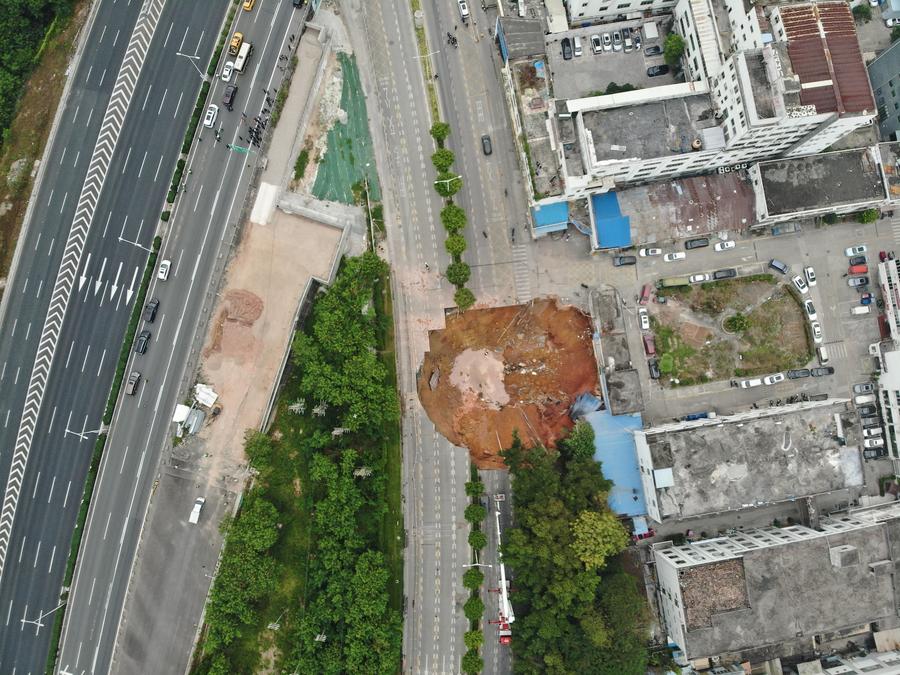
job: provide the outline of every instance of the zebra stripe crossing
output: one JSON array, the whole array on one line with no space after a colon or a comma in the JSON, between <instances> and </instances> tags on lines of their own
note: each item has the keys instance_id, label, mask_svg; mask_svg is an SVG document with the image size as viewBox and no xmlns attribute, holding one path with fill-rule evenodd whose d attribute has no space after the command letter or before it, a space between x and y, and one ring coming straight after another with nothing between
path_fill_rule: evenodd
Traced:
<instances>
[{"instance_id":1,"label":"zebra stripe crossing","mask_svg":"<svg viewBox=\"0 0 900 675\"><path fill-rule=\"evenodd\" d=\"M512 246L513 271L516 297L519 303L529 302L532 298L531 279L529 263L528 249L526 245L522 244L517 244Z\"/></svg>"}]
</instances>

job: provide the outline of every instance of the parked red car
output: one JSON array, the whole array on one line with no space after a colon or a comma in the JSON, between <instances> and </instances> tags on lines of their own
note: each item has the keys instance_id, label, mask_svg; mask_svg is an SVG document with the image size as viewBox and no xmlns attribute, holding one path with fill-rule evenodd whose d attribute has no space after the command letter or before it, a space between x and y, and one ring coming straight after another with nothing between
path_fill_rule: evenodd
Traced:
<instances>
[{"instance_id":1,"label":"parked red car","mask_svg":"<svg viewBox=\"0 0 900 675\"><path fill-rule=\"evenodd\" d=\"M639 302L640 305L646 305L650 298L652 289L652 285L648 283L643 286L640 297Z\"/></svg>"},{"instance_id":2,"label":"parked red car","mask_svg":"<svg viewBox=\"0 0 900 675\"><path fill-rule=\"evenodd\" d=\"M643 343L645 351L648 356L653 356L656 354L655 345L655 340L652 334L647 333L643 335Z\"/></svg>"},{"instance_id":3,"label":"parked red car","mask_svg":"<svg viewBox=\"0 0 900 675\"><path fill-rule=\"evenodd\" d=\"M854 265L849 267L848 271L850 275L859 275L868 273L868 266L865 264Z\"/></svg>"}]
</instances>

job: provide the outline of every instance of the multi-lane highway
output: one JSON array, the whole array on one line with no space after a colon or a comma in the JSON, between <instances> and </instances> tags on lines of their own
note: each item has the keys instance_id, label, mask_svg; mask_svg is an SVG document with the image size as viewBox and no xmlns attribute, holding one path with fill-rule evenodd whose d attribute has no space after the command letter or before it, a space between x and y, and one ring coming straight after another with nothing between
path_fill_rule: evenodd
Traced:
<instances>
[{"instance_id":1,"label":"multi-lane highway","mask_svg":"<svg viewBox=\"0 0 900 675\"><path fill-rule=\"evenodd\" d=\"M384 189L390 258L394 269L401 397L404 403L404 492L408 541L405 560L406 621L404 631L404 673L457 673L463 652L462 636L467 627L461 608L469 594L461 585L462 565L469 562L468 527L462 517L467 500L463 488L469 475L467 451L454 447L438 434L417 400L415 376L427 346L427 330L443 325L443 308L452 305L453 288L439 275L449 262L443 243L445 235L438 216L442 204L429 181L435 179L429 158L435 149L429 136L430 115L411 13L405 3L345 1L345 13L361 19L350 27L367 86L376 152ZM452 129L449 145L457 155L454 167L466 181L457 198L473 224L466 232L469 247L464 256L474 269L470 285L481 302L503 304L531 298L527 246L512 247L509 236L511 226L524 222L525 195L519 183L509 122L502 106L503 95L490 42L470 28L459 28L459 50L443 47L441 37L459 21L456 1L444 0L424 7L430 39L438 36L432 46L443 112ZM487 672L508 672L508 658L491 654ZM480 135L491 134L495 152L488 158L481 153ZM482 11L469 3L481 28L489 23Z\"/></svg>"},{"instance_id":2,"label":"multi-lane highway","mask_svg":"<svg viewBox=\"0 0 900 675\"><path fill-rule=\"evenodd\" d=\"M134 298L191 112L225 14L227 0L198 3L100 0L85 31L84 48L45 160L11 282L6 288L0 326L0 486L4 489L0 528L0 672L37 672L43 668L84 479ZM261 0L252 13L239 13L239 28L257 47L244 73L236 77L239 90L234 113L221 108L216 125L223 135L220 143L205 128L187 171L187 190L179 197L161 255L174 263L170 279L151 288L162 304L153 325L149 353L135 357L132 366L145 374L139 393L122 401L110 434L68 611L60 663L63 672L107 672L134 550L160 452L168 435L170 415L180 392L190 346L223 240L236 219L256 157L227 150L226 143L240 144L242 109L252 118L266 105L264 91L278 85L277 56L286 46L294 14L289 3ZM209 100L221 99L224 82L214 81Z\"/></svg>"}]
</instances>

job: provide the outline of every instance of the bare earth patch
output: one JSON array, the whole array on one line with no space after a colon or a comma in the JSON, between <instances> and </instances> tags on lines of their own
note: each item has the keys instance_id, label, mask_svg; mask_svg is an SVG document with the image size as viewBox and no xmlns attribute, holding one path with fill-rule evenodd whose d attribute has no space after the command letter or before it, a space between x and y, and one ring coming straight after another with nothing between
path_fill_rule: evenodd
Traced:
<instances>
[{"instance_id":1,"label":"bare earth patch","mask_svg":"<svg viewBox=\"0 0 900 675\"><path fill-rule=\"evenodd\" d=\"M497 468L504 465L498 451L510 445L515 430L527 444L538 443L552 446L573 423L567 413L577 394L596 391L598 382L589 317L574 307L559 307L554 299L541 299L528 304L470 311L448 318L445 329L431 332L418 384L420 400L439 431L453 443L468 448L474 463L480 468Z\"/></svg>"}]
</instances>

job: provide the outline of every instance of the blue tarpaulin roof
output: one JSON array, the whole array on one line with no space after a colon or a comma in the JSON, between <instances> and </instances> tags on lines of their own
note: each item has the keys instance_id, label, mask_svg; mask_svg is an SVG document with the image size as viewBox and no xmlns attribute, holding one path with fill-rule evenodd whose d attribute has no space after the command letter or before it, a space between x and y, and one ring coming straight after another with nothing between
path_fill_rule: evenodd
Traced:
<instances>
[{"instance_id":1,"label":"blue tarpaulin roof","mask_svg":"<svg viewBox=\"0 0 900 675\"><path fill-rule=\"evenodd\" d=\"M548 204L535 206L532 210L532 215L536 230L551 231L566 229L568 223L569 213L568 202L563 201Z\"/></svg>"},{"instance_id":2,"label":"blue tarpaulin roof","mask_svg":"<svg viewBox=\"0 0 900 675\"><path fill-rule=\"evenodd\" d=\"M587 414L585 418L593 427L595 435L595 459L602 463L602 469L605 477L614 483L608 499L609 506L615 514L626 516L639 516L647 513L632 431L643 427L640 414L614 416L607 409Z\"/></svg>"},{"instance_id":3,"label":"blue tarpaulin roof","mask_svg":"<svg viewBox=\"0 0 900 675\"><path fill-rule=\"evenodd\" d=\"M630 218L622 215L616 193L611 192L592 194L591 200L594 216L594 223L600 248L619 248L631 246Z\"/></svg>"}]
</instances>

